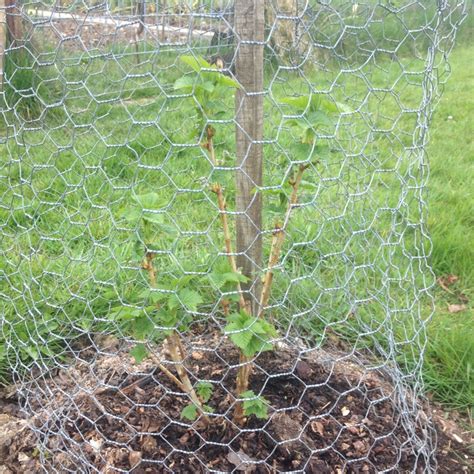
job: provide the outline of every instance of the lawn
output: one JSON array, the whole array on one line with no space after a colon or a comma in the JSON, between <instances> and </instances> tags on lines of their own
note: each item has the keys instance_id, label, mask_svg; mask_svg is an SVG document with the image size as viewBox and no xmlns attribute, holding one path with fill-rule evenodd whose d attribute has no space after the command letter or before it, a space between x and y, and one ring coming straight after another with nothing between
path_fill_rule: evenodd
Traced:
<instances>
[{"instance_id":1,"label":"lawn","mask_svg":"<svg viewBox=\"0 0 474 474\"><path fill-rule=\"evenodd\" d=\"M234 114L232 96L221 98L223 111L215 125L218 168L213 167L195 135L197 117L191 99L174 90L175 81L191 70L171 52L142 50L138 65L132 49L111 52L108 58L84 54L62 58L55 66L42 67L34 89L41 101L26 94L7 97L16 106L19 116L6 114L9 138L0 148L0 232L2 239L0 254L0 306L4 319L0 341L0 378L8 382L11 364L17 373L35 365L64 362L85 334L111 332L137 340L137 322L121 317L116 308L143 309L143 291L149 283L140 268L144 242L157 252L158 288L166 293L175 279L190 275L189 285L199 289L204 302L199 309L199 322L209 317L222 324L217 304L223 295L211 280L214 269L226 266L218 210L209 184L217 180L225 186L230 212L233 207ZM265 115L265 251L268 255L273 224L278 217L295 162L309 158L308 149L301 146L284 116L292 112L282 103L285 97L309 93L309 85L345 103L351 112L340 117L337 130L330 124L323 131L317 164L306 172L300 197L301 207L294 213L271 300L271 313L282 330L290 328L313 345L335 336L357 349L371 350L384 361L395 357L403 369L418 367L420 353L425 352L424 378L430 393L449 406L467 410L474 402L472 368L474 340L472 320L473 275L472 160L472 68L468 68L474 48L461 43L451 57L453 73L433 120L428 153L431 172L428 180L424 157L414 149L413 127L422 98L423 60L408 61L403 69L387 55L353 73L341 73L337 64L329 63L325 71L306 64L300 73L267 64ZM141 198L152 193L152 224L146 232L131 216L136 215ZM435 277L454 275L459 278L444 289L438 285L421 258L428 251ZM27 90L32 78L27 59L16 80ZM428 203L427 225L432 240L426 239L418 222L426 217L418 205L426 199ZM424 336L425 323L432 313L428 290L434 294L437 308ZM159 329L145 325L151 339L160 340ZM447 308L454 304L464 305L456 314ZM419 185L428 181L428 193L421 192ZM367 80L372 92L367 96Z\"/></svg>"},{"instance_id":2,"label":"lawn","mask_svg":"<svg viewBox=\"0 0 474 474\"><path fill-rule=\"evenodd\" d=\"M436 309L435 315L429 327L427 350L424 369L425 381L436 397L449 405L471 409L474 404L474 330L473 319L474 275L474 250L472 244L474 240L474 220L472 211L474 203L472 184L474 177L473 111L474 103L472 92L474 81L474 69L471 59L474 51L472 46L459 45L451 57L452 73L434 117L428 151L431 168L429 183L428 203L429 209L428 226L432 239L431 265L437 277L455 274L459 279L450 287L451 294L438 285L435 289ZM462 304L467 308L459 313L450 313L447 306L451 304Z\"/></svg>"}]
</instances>

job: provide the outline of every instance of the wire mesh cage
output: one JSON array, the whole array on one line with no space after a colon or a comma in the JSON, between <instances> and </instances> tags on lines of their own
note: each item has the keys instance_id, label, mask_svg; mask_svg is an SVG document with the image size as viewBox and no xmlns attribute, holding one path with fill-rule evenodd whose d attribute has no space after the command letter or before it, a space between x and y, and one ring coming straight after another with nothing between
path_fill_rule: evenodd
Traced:
<instances>
[{"instance_id":1,"label":"wire mesh cage","mask_svg":"<svg viewBox=\"0 0 474 474\"><path fill-rule=\"evenodd\" d=\"M352 1L249 0L13 2L6 0L0 18L3 45L0 160L0 371L3 383L16 382L28 420L36 455L24 461L19 472L435 472L435 435L426 411L421 375L426 325L432 313L429 235L425 227L425 187L429 169L425 151L431 114L449 70L447 59L466 9L463 1L380 0Z\"/></svg>"}]
</instances>

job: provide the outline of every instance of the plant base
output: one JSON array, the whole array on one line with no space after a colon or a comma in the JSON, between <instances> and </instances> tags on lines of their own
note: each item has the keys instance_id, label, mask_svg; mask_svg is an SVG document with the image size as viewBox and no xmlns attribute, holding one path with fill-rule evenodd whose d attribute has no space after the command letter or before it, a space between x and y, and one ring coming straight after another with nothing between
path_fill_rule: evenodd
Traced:
<instances>
[{"instance_id":1,"label":"plant base","mask_svg":"<svg viewBox=\"0 0 474 474\"><path fill-rule=\"evenodd\" d=\"M300 358L295 350L284 348L260 355L251 377L249 389L264 395L271 405L269 420L258 420L253 417L246 421L243 431L232 422L234 383L238 353L229 343L217 343L217 337L205 341L202 348L218 344L217 352L207 352L195 346L187 363L200 378L215 381L215 389L209 404L216 411L207 425L198 420L187 425L180 417L181 410L189 401L148 359L137 366L113 338L108 353L115 351L115 355L98 355L89 347L80 352L82 361L35 386L36 397L30 396L30 408L36 412L29 420L35 432L25 429L0 448L8 472L42 472L41 463L49 471L119 472L156 473L250 472L369 473L393 469L398 472L422 472L429 458L414 446L416 436L422 439L420 427L415 427L415 435L405 428L403 416L393 399L394 388L382 372L369 370L352 360L341 361L342 352L316 350ZM447 463L446 468L458 473L461 466Z\"/></svg>"}]
</instances>

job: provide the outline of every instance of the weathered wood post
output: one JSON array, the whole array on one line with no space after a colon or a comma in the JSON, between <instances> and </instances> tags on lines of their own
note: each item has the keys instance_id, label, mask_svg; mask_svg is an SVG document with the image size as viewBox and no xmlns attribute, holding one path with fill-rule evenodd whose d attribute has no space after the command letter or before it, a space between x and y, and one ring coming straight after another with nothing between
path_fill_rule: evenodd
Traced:
<instances>
[{"instance_id":1,"label":"weathered wood post","mask_svg":"<svg viewBox=\"0 0 474 474\"><path fill-rule=\"evenodd\" d=\"M1 0L4 4L5 8L6 22L7 35L7 39L10 44L14 44L21 39L21 21L19 4L19 0Z\"/></svg>"},{"instance_id":2,"label":"weathered wood post","mask_svg":"<svg viewBox=\"0 0 474 474\"><path fill-rule=\"evenodd\" d=\"M253 315L257 314L261 284L259 280L259 273L262 267L262 199L261 194L255 192L255 188L262 185L263 135L263 106L264 0L236 0L234 6L234 27L237 40L236 76L241 86L236 95L236 145L238 169L236 173L236 209L238 214L236 221L236 244L238 255L237 264L244 274L250 278L250 283L244 286L246 303L252 308Z\"/></svg>"},{"instance_id":3,"label":"weathered wood post","mask_svg":"<svg viewBox=\"0 0 474 474\"><path fill-rule=\"evenodd\" d=\"M5 4L5 0L0 0L0 91L3 91L4 62L4 57L7 46L7 32L6 21Z\"/></svg>"}]
</instances>

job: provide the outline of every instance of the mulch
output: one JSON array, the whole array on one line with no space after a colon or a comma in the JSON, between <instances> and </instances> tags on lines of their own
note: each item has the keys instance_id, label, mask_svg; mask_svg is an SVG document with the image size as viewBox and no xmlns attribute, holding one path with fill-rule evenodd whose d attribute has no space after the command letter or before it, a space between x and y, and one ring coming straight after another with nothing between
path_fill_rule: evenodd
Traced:
<instances>
[{"instance_id":1,"label":"mulch","mask_svg":"<svg viewBox=\"0 0 474 474\"><path fill-rule=\"evenodd\" d=\"M397 393L385 374L378 370L367 370L367 365L353 358L342 358L340 353L320 350L300 354L287 346L261 355L252 374L250 388L265 397L271 406L269 420L258 420L252 415L241 428L232 422L232 413L235 402L233 392L238 352L226 342L215 351L194 347L190 352L185 366L201 380L213 381L215 389L208 404L215 410L208 424L201 418L193 422L182 421L180 414L189 399L148 360L136 365L125 350L112 338L107 349L98 353L86 348L73 366L35 384L36 389L29 398L30 418L26 419L16 402L14 393L0 402L0 473L69 472L83 472L184 473L227 472L264 473L289 472L327 473L426 472L426 455L431 449L422 431L430 427L424 410L419 410L417 428L410 430L407 413L401 412L394 400ZM437 423L438 436L437 459L439 472L466 473L473 458L460 431L446 430L446 423Z\"/></svg>"}]
</instances>

